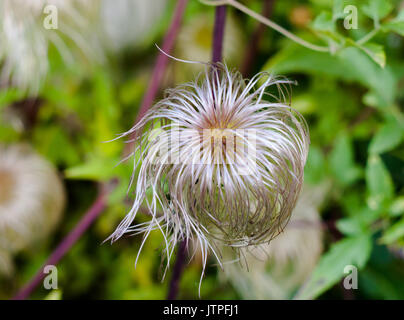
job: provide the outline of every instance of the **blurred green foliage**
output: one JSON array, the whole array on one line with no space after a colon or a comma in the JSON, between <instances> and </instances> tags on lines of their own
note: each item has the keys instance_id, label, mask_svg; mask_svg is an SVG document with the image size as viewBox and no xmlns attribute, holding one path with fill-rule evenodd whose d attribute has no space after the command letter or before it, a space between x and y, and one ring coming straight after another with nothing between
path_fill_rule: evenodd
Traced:
<instances>
[{"instance_id":1,"label":"blurred green foliage","mask_svg":"<svg viewBox=\"0 0 404 320\"><path fill-rule=\"evenodd\" d=\"M401 1L355 0L294 0L290 1L274 1L272 19L305 39L316 42L322 41L333 46L333 53L315 52L296 44L267 28L260 40L252 68L256 72L264 70L299 81L293 88L292 105L306 117L310 128L311 145L304 181L314 185L330 180L333 186L330 197L323 210L322 217L327 227L325 240L326 250L308 283L298 293L299 298L344 298L344 290L339 287L345 265L354 264L359 268L359 289L353 293L356 298L404 299L404 13L404 5ZM34 125L27 129L20 129L3 119L0 128L0 142L28 141L45 157L56 165L63 174L68 194L68 203L62 223L49 241L32 251L22 252L16 256L16 274L10 279L0 279L0 298L8 298L33 275L56 245L73 227L95 198L98 184L116 179L116 187L109 197L108 208L59 264L59 291L50 293L40 287L32 297L40 299L165 299L170 271L163 280L160 252L163 237L157 232L151 234L141 254L136 269L134 265L142 236L127 237L111 245L104 242L128 210L133 194L126 194L133 166L131 161L120 163L124 146L123 140L107 142L131 127L148 84L157 51L153 43L160 43L169 24L175 1L170 1L169 9L156 26L154 35L143 47L108 58L108 63L98 66L79 58L74 65L65 65L54 48L50 49L50 73L44 86L39 93L40 104ZM202 283L201 294L202 299L235 299L239 297L231 286L218 280L219 272L212 259ZM200 262L195 258L186 269L181 282L180 298L198 298L199 279L202 271ZM29 97L15 88L1 88L0 93L0 112L3 117L15 104ZM359 29L346 30L342 27L345 5L358 5ZM233 9L248 39L258 25L253 19ZM189 1L184 23L188 23L200 11L215 10L196 1ZM294 13L297 8L310 17L306 24L297 23ZM366 44L358 45L354 43L377 28L377 32ZM243 3L257 11L261 11L262 1L250 0ZM168 74L166 84L172 83ZM139 215L138 222L145 218Z\"/></svg>"}]
</instances>

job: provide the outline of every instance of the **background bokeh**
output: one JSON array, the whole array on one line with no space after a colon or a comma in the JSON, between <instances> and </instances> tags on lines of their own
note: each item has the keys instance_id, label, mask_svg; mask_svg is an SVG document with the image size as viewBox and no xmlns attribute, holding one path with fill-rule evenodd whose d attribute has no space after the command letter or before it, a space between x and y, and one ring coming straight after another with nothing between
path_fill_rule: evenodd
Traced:
<instances>
[{"instance_id":1,"label":"background bokeh","mask_svg":"<svg viewBox=\"0 0 404 320\"><path fill-rule=\"evenodd\" d=\"M305 116L310 129L311 145L305 172L305 184L326 190L325 199L320 207L323 251L310 278L300 292L303 298L362 299L404 299L404 20L404 3L398 0L380 1L337 1L327 0L287 1L273 0L270 12L273 20L302 37L316 43L346 43L333 54L312 51L289 40L267 27L262 27L256 41L258 22L233 8L228 8L224 47L224 60L230 67L240 69L247 78L260 70L286 76L298 84L292 88L291 105ZM157 232L151 234L143 249L135 269L134 265L142 236L125 237L112 244L103 242L113 231L130 207L132 196L127 190L133 167L132 160L119 164L125 144L123 140L104 143L132 126L150 79L158 51L154 43L160 44L170 24L176 1L140 1L86 0L76 10L86 22L75 26L86 44L85 49L61 29L46 31L58 33L72 57L68 63L54 43L50 42L45 55L33 57L39 60L47 59L49 64L46 76L35 91L2 81L0 92L0 143L7 145L25 142L57 168L66 188L66 208L56 230L46 238L14 254L14 270L11 276L0 275L0 299L8 299L33 276L56 246L80 219L95 199L101 184L108 183L110 190L107 208L58 265L59 289L52 293L40 287L31 296L37 299L165 299L171 272L162 282L163 267L161 261L162 236ZM190 0L186 8L183 23L172 55L182 59L209 61L211 55L214 9L195 0ZM225 279L215 260L211 258L201 288L201 299L239 299L245 296L232 282ZM199 278L202 271L201 261L196 256L187 266L181 280L179 298L198 299ZM162 89L192 79L198 72L198 68L171 60L163 80ZM341 282L344 267L350 264L359 267L359 290L345 290ZM345 30L341 8L349 3L358 6L358 29ZM363 49L352 44L349 39L359 39L374 29L376 25L380 30ZM240 1L257 12L263 12L264 0ZM13 55L0 40L0 68L4 67L7 55ZM136 221L143 222L148 217L139 215ZM41 22L46 15L41 13L37 19ZM67 25L75 13L66 18ZM65 21L60 13L60 24ZM371 15L378 12L378 19Z\"/></svg>"}]
</instances>

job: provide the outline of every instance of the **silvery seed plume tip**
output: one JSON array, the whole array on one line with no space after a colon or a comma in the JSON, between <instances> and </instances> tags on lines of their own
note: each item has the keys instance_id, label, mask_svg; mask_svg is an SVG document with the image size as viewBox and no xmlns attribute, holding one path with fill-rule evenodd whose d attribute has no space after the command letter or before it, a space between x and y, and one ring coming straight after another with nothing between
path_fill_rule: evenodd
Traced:
<instances>
[{"instance_id":1,"label":"silvery seed plume tip","mask_svg":"<svg viewBox=\"0 0 404 320\"><path fill-rule=\"evenodd\" d=\"M156 103L134 127L120 137L142 132L135 135L134 168L133 182L136 186L133 207L109 239L116 240L126 233L132 234L145 233L144 242L152 230L159 229L165 238L168 261L177 242L185 239L198 241L202 250L203 260L206 264L207 251L211 249L220 262L216 242L236 248L268 242L284 228L296 203L303 180L303 171L307 156L309 144L308 128L302 116L285 102L284 93L291 81L260 72L250 80L243 79L240 73L228 69L224 64L206 65L205 71L193 81L168 90L164 99ZM149 222L140 224L133 223L141 206L150 212L151 218Z\"/></svg>"}]
</instances>

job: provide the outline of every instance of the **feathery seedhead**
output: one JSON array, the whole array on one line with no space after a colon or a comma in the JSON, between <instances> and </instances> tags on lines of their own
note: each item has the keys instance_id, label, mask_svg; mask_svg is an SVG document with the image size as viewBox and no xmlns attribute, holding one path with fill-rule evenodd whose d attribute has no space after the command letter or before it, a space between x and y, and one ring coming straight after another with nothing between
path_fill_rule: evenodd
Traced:
<instances>
[{"instance_id":1,"label":"feathery seedhead","mask_svg":"<svg viewBox=\"0 0 404 320\"><path fill-rule=\"evenodd\" d=\"M101 41L104 42L107 48L113 51L119 51L141 45L155 30L155 26L161 18L166 8L167 0L155 0L151 1L139 0L121 0L117 1L103 0L97 0L99 7L99 23L97 24L98 30L95 31L101 33Z\"/></svg>"},{"instance_id":2,"label":"feathery seedhead","mask_svg":"<svg viewBox=\"0 0 404 320\"><path fill-rule=\"evenodd\" d=\"M240 261L236 263L223 263L224 272L220 274L223 279L230 281L242 297L246 299L286 299L291 298L291 294L308 279L314 269L323 250L323 231L319 209L323 203L330 188L330 184L324 183L316 187L305 185L298 200L290 221L283 232L274 240L268 243L246 248L236 253L231 250L224 248L223 253L227 261Z\"/></svg>"},{"instance_id":3,"label":"feathery seedhead","mask_svg":"<svg viewBox=\"0 0 404 320\"><path fill-rule=\"evenodd\" d=\"M206 65L205 72L200 74L195 81L167 90L165 98L154 105L132 129L119 137L130 135L144 129L144 134L135 136L135 173L132 180L136 182L136 192L133 207L109 239L116 240L126 233L145 233L145 240L152 230L160 229L165 237L168 260L176 243L184 239L198 241L202 249L205 263L207 250L211 248L215 256L216 242L234 247L254 245L269 241L284 228L296 203L303 180L303 170L307 157L309 142L308 129L305 121L299 113L283 102L285 98L284 92L290 81L274 77L265 73L259 73L250 80L244 80L238 72L229 71L225 64ZM152 217L150 222L139 225L132 225L141 205L146 205ZM275 94L266 92L267 89L275 89Z\"/></svg>"}]
</instances>

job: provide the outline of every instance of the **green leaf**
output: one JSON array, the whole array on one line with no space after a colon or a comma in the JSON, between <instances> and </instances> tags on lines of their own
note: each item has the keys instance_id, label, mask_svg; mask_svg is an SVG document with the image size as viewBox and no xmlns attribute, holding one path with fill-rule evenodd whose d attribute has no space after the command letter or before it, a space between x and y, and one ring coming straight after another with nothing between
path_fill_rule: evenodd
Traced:
<instances>
[{"instance_id":1,"label":"green leaf","mask_svg":"<svg viewBox=\"0 0 404 320\"><path fill-rule=\"evenodd\" d=\"M317 107L316 102L312 94L305 93L298 95L294 96L293 101L294 108L298 111L303 115L307 115L312 114L315 112Z\"/></svg>"},{"instance_id":2,"label":"green leaf","mask_svg":"<svg viewBox=\"0 0 404 320\"><path fill-rule=\"evenodd\" d=\"M113 174L113 168L116 163L114 164L109 161L105 161L105 159L94 159L88 162L72 167L65 170L65 174L66 178L71 179L96 180L94 181L109 179Z\"/></svg>"},{"instance_id":3,"label":"green leaf","mask_svg":"<svg viewBox=\"0 0 404 320\"><path fill-rule=\"evenodd\" d=\"M351 142L346 134L342 134L336 139L336 143L333 150L330 155L330 166L336 180L344 187L348 186L354 182L360 177L361 171L359 167L354 163L353 148Z\"/></svg>"},{"instance_id":4,"label":"green leaf","mask_svg":"<svg viewBox=\"0 0 404 320\"><path fill-rule=\"evenodd\" d=\"M372 246L371 236L367 234L362 234L358 236L346 238L332 245L329 251L323 255L308 281L301 288L294 298L297 299L314 299L336 284L344 275L344 270L347 265L353 265L360 269L364 267L369 258L371 252Z\"/></svg>"},{"instance_id":5,"label":"green leaf","mask_svg":"<svg viewBox=\"0 0 404 320\"><path fill-rule=\"evenodd\" d=\"M311 27L318 36L328 43L329 48L331 53L333 54L340 48L344 38L336 30L335 21L334 21L331 13L327 11L323 11L317 16L311 25Z\"/></svg>"},{"instance_id":6,"label":"green leaf","mask_svg":"<svg viewBox=\"0 0 404 320\"><path fill-rule=\"evenodd\" d=\"M52 290L49 294L48 293L44 299L45 300L62 300L62 291L59 289L55 290Z\"/></svg>"},{"instance_id":7,"label":"green leaf","mask_svg":"<svg viewBox=\"0 0 404 320\"><path fill-rule=\"evenodd\" d=\"M393 6L389 0L369 0L367 4L362 7L363 12L369 17L371 18L376 22L380 21L382 19L386 16L393 10Z\"/></svg>"},{"instance_id":8,"label":"green leaf","mask_svg":"<svg viewBox=\"0 0 404 320\"><path fill-rule=\"evenodd\" d=\"M342 19L340 18L344 18L349 14L344 12L346 7L349 6L353 6L357 7L358 3L358 0L335 0L333 2L333 20Z\"/></svg>"},{"instance_id":9,"label":"green leaf","mask_svg":"<svg viewBox=\"0 0 404 320\"><path fill-rule=\"evenodd\" d=\"M388 32L395 32L401 35L402 36L404 36L404 10L401 10L397 17L387 22L383 23L381 27L383 31Z\"/></svg>"},{"instance_id":10,"label":"green leaf","mask_svg":"<svg viewBox=\"0 0 404 320\"><path fill-rule=\"evenodd\" d=\"M94 85L93 101L98 107L95 109L94 120L91 124L91 130L94 134L95 141L98 149L104 156L111 157L119 154L121 147L118 143L101 143L115 137L120 130L118 128L118 121L120 113L120 109L117 104L111 79L105 72L99 71L96 75Z\"/></svg>"},{"instance_id":11,"label":"green leaf","mask_svg":"<svg viewBox=\"0 0 404 320\"><path fill-rule=\"evenodd\" d=\"M356 235L360 234L364 232L365 228L364 224L358 219L354 218L344 218L346 219L341 219L336 222L336 226L341 233L352 236L352 235Z\"/></svg>"},{"instance_id":12,"label":"green leaf","mask_svg":"<svg viewBox=\"0 0 404 320\"><path fill-rule=\"evenodd\" d=\"M404 196L402 196L397 198L392 202L392 203L389 209L389 214L394 217L397 216L404 214Z\"/></svg>"},{"instance_id":13,"label":"green leaf","mask_svg":"<svg viewBox=\"0 0 404 320\"><path fill-rule=\"evenodd\" d=\"M320 148L315 146L311 146L309 152L307 161L304 169L304 173L305 181L309 183L314 184L318 183L324 178L326 174L325 169L325 161L324 156Z\"/></svg>"},{"instance_id":14,"label":"green leaf","mask_svg":"<svg viewBox=\"0 0 404 320\"><path fill-rule=\"evenodd\" d=\"M397 33L402 36L404 36L404 21L393 21L388 23L387 23L382 26L382 30L386 32L390 32L389 31Z\"/></svg>"},{"instance_id":15,"label":"green leaf","mask_svg":"<svg viewBox=\"0 0 404 320\"><path fill-rule=\"evenodd\" d=\"M372 153L378 153L378 154L392 150L396 147L402 142L404 135L404 131L401 125L397 121L393 120L389 120L378 130L376 134L373 138L369 146L369 152Z\"/></svg>"},{"instance_id":16,"label":"green leaf","mask_svg":"<svg viewBox=\"0 0 404 320\"><path fill-rule=\"evenodd\" d=\"M331 32L331 33L335 32L335 24L333 20L331 12L323 11L316 17L312 24L312 28L315 30L320 31Z\"/></svg>"},{"instance_id":17,"label":"green leaf","mask_svg":"<svg viewBox=\"0 0 404 320\"><path fill-rule=\"evenodd\" d=\"M370 295L369 299L396 300L403 300L403 289L401 286L400 281L401 277L398 274L398 280L394 274L390 274L386 278L386 271L389 272L388 266L383 269L374 269L368 265L365 269L361 271L360 275L361 291L366 292L366 296Z\"/></svg>"},{"instance_id":18,"label":"green leaf","mask_svg":"<svg viewBox=\"0 0 404 320\"><path fill-rule=\"evenodd\" d=\"M391 226L384 232L382 237L380 240L381 243L386 244L391 244L395 242L401 238L404 237L404 219L403 217L400 221Z\"/></svg>"},{"instance_id":19,"label":"green leaf","mask_svg":"<svg viewBox=\"0 0 404 320\"><path fill-rule=\"evenodd\" d=\"M110 159L104 158L94 157L86 162L76 166L69 168L65 170L65 174L66 178L71 179L80 179L87 180L104 181L117 176L126 176L130 177L132 169L130 165L120 164L118 159Z\"/></svg>"},{"instance_id":20,"label":"green leaf","mask_svg":"<svg viewBox=\"0 0 404 320\"><path fill-rule=\"evenodd\" d=\"M338 19L343 18L347 15L344 12L344 8L346 5L346 1L344 0L334 0L333 5L333 12L332 17L333 15L333 20L337 20Z\"/></svg>"},{"instance_id":21,"label":"green leaf","mask_svg":"<svg viewBox=\"0 0 404 320\"><path fill-rule=\"evenodd\" d=\"M396 93L396 80L392 70L387 66L383 68L373 62L365 52L356 47L348 47L341 50L335 55L331 55L328 53L315 52L297 45L291 44L282 50L272 58L264 65L263 70L280 74L291 73L305 73L316 76L325 75L348 82L357 82L370 89L373 95L375 106L381 108L385 108L391 105L394 101Z\"/></svg>"},{"instance_id":22,"label":"green leaf","mask_svg":"<svg viewBox=\"0 0 404 320\"><path fill-rule=\"evenodd\" d=\"M360 48L364 52L375 62L381 67L384 68L386 64L386 55L384 49L384 47L380 45L372 43L367 43L363 45L359 45L358 48Z\"/></svg>"},{"instance_id":23,"label":"green leaf","mask_svg":"<svg viewBox=\"0 0 404 320\"><path fill-rule=\"evenodd\" d=\"M362 201L360 204L362 206L355 205L351 200L351 207L346 209L350 215L350 217L337 220L336 226L340 232L346 235L352 236L357 235L368 232L371 226L376 220L380 218L381 211L371 210L366 204L364 205Z\"/></svg>"},{"instance_id":24,"label":"green leaf","mask_svg":"<svg viewBox=\"0 0 404 320\"><path fill-rule=\"evenodd\" d=\"M52 126L50 127L39 127L34 131L33 140L34 144L36 148L41 154L45 155L47 159L54 163L58 165L65 166L72 166L80 161L80 157L77 149L72 139L66 131L60 126Z\"/></svg>"},{"instance_id":25,"label":"green leaf","mask_svg":"<svg viewBox=\"0 0 404 320\"><path fill-rule=\"evenodd\" d=\"M393 197L394 193L394 188L392 180L390 174L384 165L381 159L378 155L373 154L369 156L367 163L366 170L366 181L368 193L368 197L367 202L370 208L374 210L378 210L384 208L389 205Z\"/></svg>"},{"instance_id":26,"label":"green leaf","mask_svg":"<svg viewBox=\"0 0 404 320\"><path fill-rule=\"evenodd\" d=\"M14 88L9 88L1 90L0 91L0 108L7 106L15 102L23 99L25 95L23 92L18 89Z\"/></svg>"}]
</instances>

